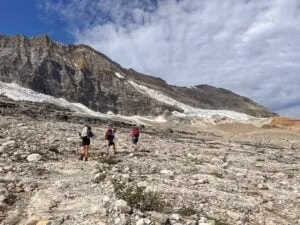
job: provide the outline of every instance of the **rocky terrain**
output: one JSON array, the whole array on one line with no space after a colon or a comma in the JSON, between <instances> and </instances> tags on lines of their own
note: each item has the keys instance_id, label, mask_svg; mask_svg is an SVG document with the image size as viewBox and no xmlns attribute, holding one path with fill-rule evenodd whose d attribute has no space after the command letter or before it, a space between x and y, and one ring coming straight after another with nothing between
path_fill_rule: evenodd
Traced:
<instances>
[{"instance_id":1,"label":"rocky terrain","mask_svg":"<svg viewBox=\"0 0 300 225\"><path fill-rule=\"evenodd\" d=\"M80 146L79 132L86 121L76 120L64 121L59 118L28 117L24 114L12 116L3 113L0 119L0 225L55 225L98 224L119 225L132 224L141 225L186 224L215 225L300 225L300 134L289 130L270 128L266 129L244 124L225 124L214 126L190 126L169 124L146 126L142 131L139 150L134 151L128 139L128 128L125 124L118 124L117 145L117 154L105 155L105 142L103 138L106 127L105 122L90 121L96 137L92 141L89 162L78 161Z\"/></svg>"},{"instance_id":2,"label":"rocky terrain","mask_svg":"<svg viewBox=\"0 0 300 225\"><path fill-rule=\"evenodd\" d=\"M116 114L129 115L163 115L161 114L176 111L181 112L184 110L168 103L161 101L161 97L155 98L144 91L137 88L139 84L159 92L171 98L190 106L206 109L217 109L230 110L244 113L258 117L267 117L275 115L264 107L247 98L235 94L227 90L206 85L199 85L191 88L168 85L164 80L139 73L131 69L125 69L104 55L85 45L63 45L55 42L46 36L39 36L30 39L22 35L11 37L0 35L0 81L8 83L15 82L24 87L30 88L35 91L56 97L61 97L71 102L79 102L92 109L104 113L110 111Z\"/></svg>"},{"instance_id":3,"label":"rocky terrain","mask_svg":"<svg viewBox=\"0 0 300 225\"><path fill-rule=\"evenodd\" d=\"M9 83L13 82L45 94L84 104L98 112L114 112L106 114L88 113L78 103L79 111L67 107L67 100L59 104L54 101L40 101L41 96L15 86L2 85L0 100L0 225L74 225L79 224L138 225L300 225L300 144L299 121L280 117L265 119L250 118L239 123L240 116L227 111L220 116L213 111L205 112L208 117L197 116L198 108L232 110L259 117L271 117L273 113L247 98L235 94L227 90L204 85L188 88L169 85L161 79L139 73L131 69L125 69L102 54L84 45L62 45L42 36L29 39L23 36L8 37L0 35L0 81ZM81 141L78 135L85 123L91 125L95 134L90 147L90 156L88 162L78 161ZM117 153L106 155L104 133L109 123L117 128ZM139 148L136 152L127 136L133 121L144 122ZM141 116L137 120L121 115L163 115L169 122L159 123ZM191 113L189 117L179 113L187 110ZM6 96L15 96L18 101L14 101Z\"/></svg>"}]
</instances>

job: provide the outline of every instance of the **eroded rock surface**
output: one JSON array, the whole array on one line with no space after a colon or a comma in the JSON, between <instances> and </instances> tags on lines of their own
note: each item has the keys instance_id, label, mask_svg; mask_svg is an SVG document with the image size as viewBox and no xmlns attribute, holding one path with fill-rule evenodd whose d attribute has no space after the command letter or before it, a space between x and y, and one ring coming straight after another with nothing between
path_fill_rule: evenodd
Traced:
<instances>
[{"instance_id":1,"label":"eroded rock surface","mask_svg":"<svg viewBox=\"0 0 300 225\"><path fill-rule=\"evenodd\" d=\"M117 155L105 156L105 142L102 138L106 127L100 124L92 126L96 137L91 142L89 162L78 161L80 142L78 134L82 127L79 123L18 117L1 116L0 121L0 217L1 225L56 224L72 225L81 224L197 224L209 225L218 224L234 225L238 224L253 225L291 225L300 224L300 134L274 129L258 129L254 131L237 133L214 128L193 128L187 129L178 125L171 134L168 127L146 127L141 133L139 151L134 151L129 140L127 128L118 127L117 144Z\"/></svg>"}]
</instances>

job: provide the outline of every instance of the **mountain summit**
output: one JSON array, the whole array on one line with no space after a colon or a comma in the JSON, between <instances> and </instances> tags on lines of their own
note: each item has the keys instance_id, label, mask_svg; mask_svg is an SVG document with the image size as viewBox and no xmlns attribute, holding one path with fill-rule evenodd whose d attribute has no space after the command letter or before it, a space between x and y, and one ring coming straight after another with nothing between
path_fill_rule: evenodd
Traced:
<instances>
[{"instance_id":1,"label":"mountain summit","mask_svg":"<svg viewBox=\"0 0 300 225\"><path fill-rule=\"evenodd\" d=\"M86 45L64 45L53 41L47 36L39 36L32 38L28 38L22 35L11 37L0 35L0 81L8 83L15 83L38 92L60 98L64 98L69 101L81 103L94 110L105 113L109 111L124 115L160 115L167 112L177 111L180 113L184 112L187 107L192 109L196 108L220 110L229 110L247 114L256 117L267 117L275 115L264 107L247 98L238 95L232 92L227 90L206 85L199 85L191 88L174 86L167 84L164 80L139 73L132 69L126 69L106 56Z\"/></svg>"}]
</instances>

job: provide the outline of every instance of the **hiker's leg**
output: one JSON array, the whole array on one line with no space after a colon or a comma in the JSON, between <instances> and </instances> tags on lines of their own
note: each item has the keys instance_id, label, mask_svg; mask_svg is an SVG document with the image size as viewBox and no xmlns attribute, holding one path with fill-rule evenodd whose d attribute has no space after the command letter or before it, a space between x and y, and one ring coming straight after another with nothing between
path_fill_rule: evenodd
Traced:
<instances>
[{"instance_id":1,"label":"hiker's leg","mask_svg":"<svg viewBox=\"0 0 300 225\"><path fill-rule=\"evenodd\" d=\"M110 145L108 143L107 148L106 152L108 156L109 155L109 151Z\"/></svg>"},{"instance_id":2,"label":"hiker's leg","mask_svg":"<svg viewBox=\"0 0 300 225\"><path fill-rule=\"evenodd\" d=\"M88 147L87 145L84 145L83 154L86 159L87 157L88 153L88 149L87 151Z\"/></svg>"},{"instance_id":3,"label":"hiker's leg","mask_svg":"<svg viewBox=\"0 0 300 225\"><path fill-rule=\"evenodd\" d=\"M133 137L132 140L131 146L134 151L135 148L135 139Z\"/></svg>"},{"instance_id":4,"label":"hiker's leg","mask_svg":"<svg viewBox=\"0 0 300 225\"><path fill-rule=\"evenodd\" d=\"M138 138L136 136L133 141L134 147L134 151L138 150L137 149Z\"/></svg>"},{"instance_id":5,"label":"hiker's leg","mask_svg":"<svg viewBox=\"0 0 300 225\"><path fill-rule=\"evenodd\" d=\"M116 153L116 149L115 144L113 144L113 149L115 155Z\"/></svg>"},{"instance_id":6,"label":"hiker's leg","mask_svg":"<svg viewBox=\"0 0 300 225\"><path fill-rule=\"evenodd\" d=\"M85 161L88 161L88 147L90 146L86 145L85 154Z\"/></svg>"},{"instance_id":7,"label":"hiker's leg","mask_svg":"<svg viewBox=\"0 0 300 225\"><path fill-rule=\"evenodd\" d=\"M84 145L83 145L80 150L81 150L81 154L79 158L79 160L83 160L84 156Z\"/></svg>"}]
</instances>

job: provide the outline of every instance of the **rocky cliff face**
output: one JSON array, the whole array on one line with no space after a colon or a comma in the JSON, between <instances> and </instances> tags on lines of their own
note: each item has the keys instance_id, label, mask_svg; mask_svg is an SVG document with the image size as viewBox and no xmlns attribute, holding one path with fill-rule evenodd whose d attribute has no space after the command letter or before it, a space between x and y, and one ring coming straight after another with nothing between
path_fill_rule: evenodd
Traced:
<instances>
[{"instance_id":1,"label":"rocky cliff face","mask_svg":"<svg viewBox=\"0 0 300 225\"><path fill-rule=\"evenodd\" d=\"M167 111L182 110L153 98L137 89L128 81L132 81L136 83L161 92L172 98L189 105L206 109L226 109L246 113L255 116L261 116L266 117L274 115L262 106L258 105L249 99L242 97L226 90L204 85L197 86L193 88L178 87L169 85L163 80L142 74L137 72L132 69L125 69L104 55L85 45L63 45L55 42L46 36L40 36L30 39L20 35L14 37L0 36L0 80L6 82L14 82L39 92L57 97L62 97L70 101L79 102L95 110L105 113L109 111L116 113L127 115L158 115Z\"/></svg>"}]
</instances>

